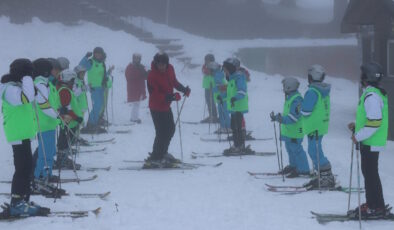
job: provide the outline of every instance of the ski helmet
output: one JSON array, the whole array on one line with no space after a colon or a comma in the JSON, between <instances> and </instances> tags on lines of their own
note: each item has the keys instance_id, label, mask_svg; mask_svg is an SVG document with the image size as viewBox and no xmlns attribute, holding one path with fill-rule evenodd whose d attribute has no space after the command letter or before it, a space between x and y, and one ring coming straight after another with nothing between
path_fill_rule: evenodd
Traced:
<instances>
[{"instance_id":1,"label":"ski helmet","mask_svg":"<svg viewBox=\"0 0 394 230\"><path fill-rule=\"evenodd\" d=\"M33 66L34 68L33 73L33 77L41 76L47 78L50 76L52 68L53 68L51 63L48 59L44 58L40 58L33 61Z\"/></svg>"},{"instance_id":2,"label":"ski helmet","mask_svg":"<svg viewBox=\"0 0 394 230\"><path fill-rule=\"evenodd\" d=\"M379 64L375 62L371 62L369 63L363 64L361 67L361 80L370 83L377 83L381 80L384 75L383 73L383 69L380 64Z\"/></svg>"},{"instance_id":3,"label":"ski helmet","mask_svg":"<svg viewBox=\"0 0 394 230\"><path fill-rule=\"evenodd\" d=\"M215 71L220 69L220 65L216 62L215 61L208 63L206 67L211 71Z\"/></svg>"},{"instance_id":4,"label":"ski helmet","mask_svg":"<svg viewBox=\"0 0 394 230\"><path fill-rule=\"evenodd\" d=\"M235 62L234 58L227 58L223 63L223 68L224 68L231 74L233 74L236 70L236 60Z\"/></svg>"},{"instance_id":5,"label":"ski helmet","mask_svg":"<svg viewBox=\"0 0 394 230\"><path fill-rule=\"evenodd\" d=\"M241 63L239 59L235 57L234 56L233 61L237 69L239 69L241 65Z\"/></svg>"},{"instance_id":6,"label":"ski helmet","mask_svg":"<svg viewBox=\"0 0 394 230\"><path fill-rule=\"evenodd\" d=\"M283 91L287 94L297 90L298 89L300 84L298 80L295 78L291 77L287 77L282 80L283 87Z\"/></svg>"},{"instance_id":7,"label":"ski helmet","mask_svg":"<svg viewBox=\"0 0 394 230\"><path fill-rule=\"evenodd\" d=\"M105 52L104 51L102 47L95 47L93 51L93 55L95 53L100 53L104 55Z\"/></svg>"},{"instance_id":8,"label":"ski helmet","mask_svg":"<svg viewBox=\"0 0 394 230\"><path fill-rule=\"evenodd\" d=\"M308 71L308 81L311 82L323 82L323 81L325 77L325 72L324 68L320 65L316 65L318 64L311 66Z\"/></svg>"},{"instance_id":9,"label":"ski helmet","mask_svg":"<svg viewBox=\"0 0 394 230\"><path fill-rule=\"evenodd\" d=\"M140 62L141 60L141 56L142 58L141 54L138 53L134 53L132 57L133 62L136 61Z\"/></svg>"},{"instance_id":10,"label":"ski helmet","mask_svg":"<svg viewBox=\"0 0 394 230\"><path fill-rule=\"evenodd\" d=\"M62 70L68 69L69 67L70 62L69 61L67 58L63 57L58 57L60 58L57 58L58 63L59 62L61 69Z\"/></svg>"},{"instance_id":11,"label":"ski helmet","mask_svg":"<svg viewBox=\"0 0 394 230\"><path fill-rule=\"evenodd\" d=\"M169 63L169 55L168 57L167 53L160 51L162 52L158 52L154 57L154 62L156 65L159 64L159 63L168 65Z\"/></svg>"},{"instance_id":12,"label":"ski helmet","mask_svg":"<svg viewBox=\"0 0 394 230\"><path fill-rule=\"evenodd\" d=\"M15 81L19 81L25 76L32 76L33 69L33 65L31 61L28 59L24 58L20 58L13 61L10 65L10 71L9 71Z\"/></svg>"},{"instance_id":13,"label":"ski helmet","mask_svg":"<svg viewBox=\"0 0 394 230\"><path fill-rule=\"evenodd\" d=\"M68 82L72 80L77 77L77 74L72 70L67 70L69 69L62 71L61 76L61 80L64 82Z\"/></svg>"},{"instance_id":14,"label":"ski helmet","mask_svg":"<svg viewBox=\"0 0 394 230\"><path fill-rule=\"evenodd\" d=\"M54 58L47 58L49 62L51 62L53 69L62 70L61 66L58 60Z\"/></svg>"},{"instance_id":15,"label":"ski helmet","mask_svg":"<svg viewBox=\"0 0 394 230\"><path fill-rule=\"evenodd\" d=\"M80 65L76 66L74 69L74 73L75 71L78 75L80 72L83 72L87 70L84 66Z\"/></svg>"},{"instance_id":16,"label":"ski helmet","mask_svg":"<svg viewBox=\"0 0 394 230\"><path fill-rule=\"evenodd\" d=\"M215 58L213 54L209 53L205 55L204 59L206 63L213 62L215 61Z\"/></svg>"}]
</instances>

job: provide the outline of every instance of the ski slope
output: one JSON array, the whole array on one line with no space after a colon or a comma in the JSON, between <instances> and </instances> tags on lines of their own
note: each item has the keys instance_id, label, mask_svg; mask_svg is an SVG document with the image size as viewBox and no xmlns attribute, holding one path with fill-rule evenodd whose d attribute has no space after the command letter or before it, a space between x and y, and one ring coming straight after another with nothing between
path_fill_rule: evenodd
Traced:
<instances>
[{"instance_id":1,"label":"ski slope","mask_svg":"<svg viewBox=\"0 0 394 230\"><path fill-rule=\"evenodd\" d=\"M224 148L228 148L228 143L201 142L200 138L215 130L216 126L181 124L184 162L213 164L223 162L219 168L201 167L195 170L139 171L124 171L117 168L137 165L123 160L143 160L151 150L154 137L154 129L145 100L141 111L142 124L129 127L110 127L110 131L132 129L130 134L105 134L92 137L96 140L116 137L116 143L107 145L106 153L80 153L77 161L85 167L101 167L112 166L111 171L77 172L81 178L97 174L99 178L93 181L61 185L70 193L94 193L111 191L111 195L105 200L80 198L72 195L55 201L34 195L31 200L48 207L54 211L102 208L101 215L79 219L38 217L11 222L0 222L0 229L35 229L50 228L58 230L69 229L93 229L97 230L120 229L152 230L165 229L181 230L220 229L270 230L283 229L358 229L358 222L332 223L323 226L311 218L310 211L340 213L347 212L347 194L339 192L311 192L295 195L283 195L266 191L264 183L283 185L281 178L253 179L246 171L258 171L273 172L277 170L277 157L249 157L191 159L191 151L220 153ZM115 64L114 83L114 118L109 107L110 121L117 123L128 123L131 109L126 102L126 84L123 71L130 61L133 52L141 52L142 63L149 67L151 59L157 50L153 45L144 43L123 32L115 32L91 23L83 22L76 26L70 27L55 23L44 23L36 19L26 25L12 25L3 16L0 20L2 31L0 35L0 73L5 74L12 60L21 57L31 58L67 56L72 66L76 65L84 54L96 46L102 46L108 55L107 65ZM324 150L333 167L333 171L342 185L348 185L351 143L350 134L346 128L347 123L354 119L358 97L358 83L329 76L326 81L332 84L332 109L330 130L324 141ZM250 112L245 116L247 129L252 130L255 137L274 137L273 127L268 115L272 111L281 112L284 98L281 83L282 75L269 76L263 73L251 71L252 80L249 84ZM215 41L191 35L152 23L148 28L154 32L177 36L187 52L197 63L201 63L205 54L210 51L215 53L220 61L229 56L240 46L258 44L296 45L317 42L323 45L354 42L354 38L342 41L322 40L316 41L299 39L282 41ZM183 69L183 64L171 59L180 82L191 87L191 97L186 99L181 121L200 121L204 116L204 103L200 69ZM381 152L380 171L386 203L394 204L393 183L394 144L390 141L385 152ZM10 180L14 171L12 152L1 130L0 135L0 180ZM364 229L393 229L391 221L362 222ZM274 141L249 142L255 151L275 151ZM179 134L177 129L169 149L174 156L181 158ZM304 183L306 179L286 180L285 184L298 185ZM0 184L0 192L10 192L10 184ZM306 79L300 78L301 84L300 90L303 94L307 88ZM72 171L62 171L62 178L76 177ZM352 200L352 208L357 205L355 193ZM8 198L0 196L0 202L9 202ZM173 103L172 108L175 114L177 104ZM284 149L284 160L287 164L287 155ZM88 134L85 139L93 139ZM306 150L306 139L303 146Z\"/></svg>"}]
</instances>

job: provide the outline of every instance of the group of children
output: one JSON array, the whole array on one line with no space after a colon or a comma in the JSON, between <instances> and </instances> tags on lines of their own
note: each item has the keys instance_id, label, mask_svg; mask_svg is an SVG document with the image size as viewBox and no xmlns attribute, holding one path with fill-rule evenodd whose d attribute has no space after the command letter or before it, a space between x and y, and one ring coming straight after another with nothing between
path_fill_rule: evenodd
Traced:
<instances>
[{"instance_id":1,"label":"group of children","mask_svg":"<svg viewBox=\"0 0 394 230\"><path fill-rule=\"evenodd\" d=\"M1 78L2 96L2 109L4 121L4 130L7 142L11 144L14 154L15 171L12 182L11 195L11 201L8 212L12 216L44 214L50 210L30 202L30 193L40 193L40 185L58 181L60 177L52 175L52 170L56 168L78 169L82 167L69 158L73 153L72 144L82 144L79 134L85 114L88 110L87 90L89 89L92 96L93 108L90 114L85 132L96 133L102 131L99 120L103 115L108 88L112 86L109 77L113 67L106 71L104 62L105 54L101 47L96 47L92 53L88 52L77 66L73 70L69 69L69 62L67 58L40 58L33 61L26 59L17 59L12 62L8 73ZM31 139L36 137L38 141L38 148L32 156ZM86 86L84 77L86 72L88 73L88 86Z\"/></svg>"}]
</instances>

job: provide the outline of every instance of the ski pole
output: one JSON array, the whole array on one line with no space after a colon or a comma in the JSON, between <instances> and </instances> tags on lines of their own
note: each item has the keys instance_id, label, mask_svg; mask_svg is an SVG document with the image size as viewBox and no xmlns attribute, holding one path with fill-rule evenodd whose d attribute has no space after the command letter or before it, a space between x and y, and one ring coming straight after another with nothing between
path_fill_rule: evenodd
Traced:
<instances>
[{"instance_id":1,"label":"ski pole","mask_svg":"<svg viewBox=\"0 0 394 230\"><path fill-rule=\"evenodd\" d=\"M114 83L113 76L111 75L112 84L111 93L111 105L112 119L112 123L115 124L114 109L114 102L113 104L114 99L113 95Z\"/></svg>"},{"instance_id":2,"label":"ski pole","mask_svg":"<svg viewBox=\"0 0 394 230\"><path fill-rule=\"evenodd\" d=\"M185 99L183 99L179 113L176 115L178 116L175 123L176 126L178 122L180 123L181 122L180 119L180 114L182 113L183 109L186 99L186 97L183 98Z\"/></svg>"},{"instance_id":3,"label":"ski pole","mask_svg":"<svg viewBox=\"0 0 394 230\"><path fill-rule=\"evenodd\" d=\"M212 116L211 118L213 110L212 105L213 107L212 100L212 96L213 98L212 91L212 84L210 84L209 100L209 117L210 117L208 125L210 126L208 126L209 128L208 132L210 135L211 131L210 133L211 129L211 124Z\"/></svg>"},{"instance_id":4,"label":"ski pole","mask_svg":"<svg viewBox=\"0 0 394 230\"><path fill-rule=\"evenodd\" d=\"M281 122L279 122L279 133L280 149L280 158L282 173L282 180L284 183L285 179L284 174L283 159L282 147L281 130Z\"/></svg>"},{"instance_id":5,"label":"ski pole","mask_svg":"<svg viewBox=\"0 0 394 230\"><path fill-rule=\"evenodd\" d=\"M179 135L180 140L181 154L181 161L183 164L183 149L182 138L181 129L181 125L179 121L178 125ZM176 104L178 117L180 117L179 105L178 101L176 101Z\"/></svg>"},{"instance_id":6,"label":"ski pole","mask_svg":"<svg viewBox=\"0 0 394 230\"><path fill-rule=\"evenodd\" d=\"M357 143L356 146L356 150L357 150L356 154L357 168L357 177L358 191L357 189L358 195L358 207L359 221L359 226L360 230L362 228L361 221L361 206L360 208L361 203L361 199L360 184L360 172L359 161L360 147L360 143Z\"/></svg>"},{"instance_id":7,"label":"ski pole","mask_svg":"<svg viewBox=\"0 0 394 230\"><path fill-rule=\"evenodd\" d=\"M349 183L349 187L348 204L348 212L350 209L350 204L352 189L352 178L353 170L354 148L354 144L352 140L351 158L350 169Z\"/></svg>"},{"instance_id":8,"label":"ski pole","mask_svg":"<svg viewBox=\"0 0 394 230\"><path fill-rule=\"evenodd\" d=\"M318 178L318 187L319 193L321 193L321 189L320 176L320 159L319 144L319 140L318 131L316 130L315 134L315 138L316 144L315 142L316 147L317 161Z\"/></svg>"},{"instance_id":9,"label":"ski pole","mask_svg":"<svg viewBox=\"0 0 394 230\"><path fill-rule=\"evenodd\" d=\"M276 123L277 122L273 121L274 130L275 138L276 149L278 164L279 171L281 171L280 160L279 156L278 141L276 127ZM273 111L272 113L274 113Z\"/></svg>"}]
</instances>

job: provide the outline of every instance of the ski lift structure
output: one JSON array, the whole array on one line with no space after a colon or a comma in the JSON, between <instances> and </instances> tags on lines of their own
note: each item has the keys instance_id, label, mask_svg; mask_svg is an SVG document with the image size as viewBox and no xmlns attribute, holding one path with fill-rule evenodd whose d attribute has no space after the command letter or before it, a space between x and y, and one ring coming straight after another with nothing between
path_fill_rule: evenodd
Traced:
<instances>
[{"instance_id":1,"label":"ski lift structure","mask_svg":"<svg viewBox=\"0 0 394 230\"><path fill-rule=\"evenodd\" d=\"M389 139L394 141L394 0L350 0L341 25L341 33L358 33L358 42L360 50L360 65L370 61L374 61L382 65L385 71L385 76L383 80L382 85L388 93L389 105Z\"/></svg>"}]
</instances>

